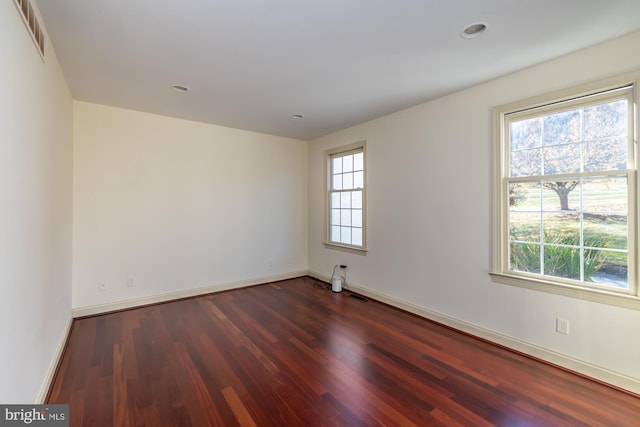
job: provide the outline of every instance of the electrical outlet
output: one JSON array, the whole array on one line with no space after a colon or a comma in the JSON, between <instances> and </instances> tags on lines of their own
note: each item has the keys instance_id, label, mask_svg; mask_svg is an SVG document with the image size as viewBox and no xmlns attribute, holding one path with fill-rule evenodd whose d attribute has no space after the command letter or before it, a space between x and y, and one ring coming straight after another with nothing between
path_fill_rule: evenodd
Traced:
<instances>
[{"instance_id":1,"label":"electrical outlet","mask_svg":"<svg viewBox=\"0 0 640 427\"><path fill-rule=\"evenodd\" d=\"M556 318L556 332L567 335L569 334L569 320L560 318Z\"/></svg>"},{"instance_id":2,"label":"electrical outlet","mask_svg":"<svg viewBox=\"0 0 640 427\"><path fill-rule=\"evenodd\" d=\"M106 291L106 284L103 282L99 282L97 286L99 292L103 292Z\"/></svg>"},{"instance_id":3,"label":"electrical outlet","mask_svg":"<svg viewBox=\"0 0 640 427\"><path fill-rule=\"evenodd\" d=\"M131 288L134 287L135 287L135 280L133 276L131 276L127 278L127 287Z\"/></svg>"}]
</instances>

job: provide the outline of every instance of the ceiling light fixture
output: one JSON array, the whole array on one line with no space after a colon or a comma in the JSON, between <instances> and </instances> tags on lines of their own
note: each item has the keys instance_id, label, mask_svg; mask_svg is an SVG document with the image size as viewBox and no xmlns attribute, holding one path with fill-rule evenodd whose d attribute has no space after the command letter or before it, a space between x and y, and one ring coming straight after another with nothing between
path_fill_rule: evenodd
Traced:
<instances>
[{"instance_id":1,"label":"ceiling light fixture","mask_svg":"<svg viewBox=\"0 0 640 427\"><path fill-rule=\"evenodd\" d=\"M296 119L300 119L304 117L302 114L294 114L293 113L292 118Z\"/></svg>"},{"instance_id":2,"label":"ceiling light fixture","mask_svg":"<svg viewBox=\"0 0 640 427\"><path fill-rule=\"evenodd\" d=\"M476 37L485 32L487 28L487 24L483 22L478 22L469 25L466 27L464 29L460 34L463 38L471 38Z\"/></svg>"},{"instance_id":3,"label":"ceiling light fixture","mask_svg":"<svg viewBox=\"0 0 640 427\"><path fill-rule=\"evenodd\" d=\"M175 91L183 93L188 91L189 89L188 87L181 85L174 85L172 86Z\"/></svg>"}]
</instances>

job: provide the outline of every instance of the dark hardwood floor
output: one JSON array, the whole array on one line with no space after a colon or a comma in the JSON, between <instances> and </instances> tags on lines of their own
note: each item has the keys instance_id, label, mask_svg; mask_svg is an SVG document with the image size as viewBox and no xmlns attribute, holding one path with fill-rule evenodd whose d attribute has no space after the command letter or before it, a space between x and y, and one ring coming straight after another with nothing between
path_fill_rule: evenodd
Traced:
<instances>
[{"instance_id":1,"label":"dark hardwood floor","mask_svg":"<svg viewBox=\"0 0 640 427\"><path fill-rule=\"evenodd\" d=\"M640 426L640 399L373 301L360 302L345 292L338 294L314 286L314 279L302 278L76 320L50 394L49 403L70 403L71 426L360 426L365 425L416 426Z\"/></svg>"}]
</instances>

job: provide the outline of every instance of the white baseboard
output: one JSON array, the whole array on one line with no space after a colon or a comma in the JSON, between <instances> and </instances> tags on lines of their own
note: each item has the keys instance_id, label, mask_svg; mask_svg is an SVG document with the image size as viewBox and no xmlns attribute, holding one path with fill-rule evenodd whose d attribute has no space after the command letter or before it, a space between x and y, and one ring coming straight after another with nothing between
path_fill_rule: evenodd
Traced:
<instances>
[{"instance_id":1,"label":"white baseboard","mask_svg":"<svg viewBox=\"0 0 640 427\"><path fill-rule=\"evenodd\" d=\"M35 404L42 404L44 403L55 376L57 368L61 360L70 331L73 320L74 319L70 316L64 328L60 337L53 356L43 381L39 392L35 400Z\"/></svg>"},{"instance_id":2,"label":"white baseboard","mask_svg":"<svg viewBox=\"0 0 640 427\"><path fill-rule=\"evenodd\" d=\"M102 304L82 307L77 307L73 309L73 317L76 318L95 315L109 312L165 302L178 299L185 298L217 292L251 286L266 283L289 279L307 275L307 271L303 270L271 276L267 276L244 280L232 282L223 283L202 287L184 290L128 300L124 300Z\"/></svg>"},{"instance_id":3,"label":"white baseboard","mask_svg":"<svg viewBox=\"0 0 640 427\"><path fill-rule=\"evenodd\" d=\"M414 314L497 344L568 369L581 374L629 391L640 395L640 379L634 378L548 349L514 338L459 320L394 297L381 293L353 283L347 283L348 288L355 292ZM330 282L330 277L310 270L309 275L325 282Z\"/></svg>"}]
</instances>

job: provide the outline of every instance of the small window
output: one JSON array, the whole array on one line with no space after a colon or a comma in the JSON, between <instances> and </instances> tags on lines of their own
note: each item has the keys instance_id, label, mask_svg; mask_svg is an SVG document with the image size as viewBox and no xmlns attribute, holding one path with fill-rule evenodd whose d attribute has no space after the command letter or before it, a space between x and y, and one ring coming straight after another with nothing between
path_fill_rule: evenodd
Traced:
<instances>
[{"instance_id":1,"label":"small window","mask_svg":"<svg viewBox=\"0 0 640 427\"><path fill-rule=\"evenodd\" d=\"M327 198L327 235L326 240L327 244L362 250L366 248L366 217L365 212L366 208L365 183L366 179L365 168L365 144L362 143L327 152L327 183L328 187Z\"/></svg>"},{"instance_id":2,"label":"small window","mask_svg":"<svg viewBox=\"0 0 640 427\"><path fill-rule=\"evenodd\" d=\"M14 3L21 16L23 21L43 60L44 60L44 36L39 22L37 19L35 11L29 0L14 0Z\"/></svg>"},{"instance_id":3,"label":"small window","mask_svg":"<svg viewBox=\"0 0 640 427\"><path fill-rule=\"evenodd\" d=\"M516 106L496 109L495 113L499 127L496 144L497 159L495 202L497 215L494 239L494 275L530 280L530 287L542 289L546 285L638 297L636 250L637 240L635 134L637 116L634 107L634 82L615 87L527 106L526 102Z\"/></svg>"}]
</instances>

